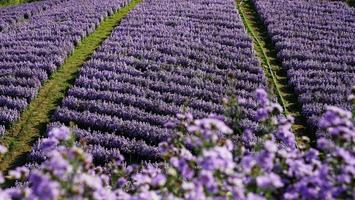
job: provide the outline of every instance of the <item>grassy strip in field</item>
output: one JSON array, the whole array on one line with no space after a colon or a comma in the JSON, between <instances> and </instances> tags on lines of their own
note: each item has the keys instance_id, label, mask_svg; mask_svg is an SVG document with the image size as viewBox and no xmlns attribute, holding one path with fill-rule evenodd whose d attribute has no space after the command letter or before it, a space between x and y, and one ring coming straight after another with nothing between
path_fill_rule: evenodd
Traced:
<instances>
[{"instance_id":1,"label":"grassy strip in field","mask_svg":"<svg viewBox=\"0 0 355 200\"><path fill-rule=\"evenodd\" d=\"M292 87L288 83L287 73L285 69L283 69L281 62L277 58L277 53L272 41L267 32L266 28L258 15L254 6L251 0L237 0L237 8L245 26L246 27L254 42L254 47L256 51L258 56L261 60L262 64L265 68L266 74L269 80L269 85L272 91L277 97L280 103L284 109L286 115L292 115L295 119L295 124L292 128L295 133L299 136L307 136L313 139L313 135L306 125L306 120L301 114L301 107L298 101L298 97L294 92ZM304 143L300 141L300 145Z\"/></svg>"},{"instance_id":2,"label":"grassy strip in field","mask_svg":"<svg viewBox=\"0 0 355 200\"><path fill-rule=\"evenodd\" d=\"M37 0L0 0L0 6L8 6L15 5L19 4L32 2Z\"/></svg>"},{"instance_id":3,"label":"grassy strip in field","mask_svg":"<svg viewBox=\"0 0 355 200\"><path fill-rule=\"evenodd\" d=\"M31 102L28 108L21 115L20 119L11 126L0 141L0 143L8 147L9 152L0 159L0 170L2 171L19 164L24 161L23 157L31 150L32 143L45 132L46 126L50 120L51 115L63 98L70 85L72 85L80 69L86 60L91 57L95 49L99 47L104 40L109 37L112 31L118 24L141 0L133 0L131 3L103 21L95 31L81 41L75 49L72 55L67 58L65 62L50 78L42 87L39 92L37 97Z\"/></svg>"}]
</instances>

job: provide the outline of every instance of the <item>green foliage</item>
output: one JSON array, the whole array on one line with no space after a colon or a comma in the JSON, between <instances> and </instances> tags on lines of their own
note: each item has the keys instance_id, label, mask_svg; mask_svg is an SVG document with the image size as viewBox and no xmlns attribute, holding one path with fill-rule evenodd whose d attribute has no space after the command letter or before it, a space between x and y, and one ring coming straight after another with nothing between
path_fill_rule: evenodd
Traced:
<instances>
[{"instance_id":1,"label":"green foliage","mask_svg":"<svg viewBox=\"0 0 355 200\"><path fill-rule=\"evenodd\" d=\"M19 4L24 3L28 3L36 1L39 1L37 0L0 0L0 6L7 6Z\"/></svg>"}]
</instances>

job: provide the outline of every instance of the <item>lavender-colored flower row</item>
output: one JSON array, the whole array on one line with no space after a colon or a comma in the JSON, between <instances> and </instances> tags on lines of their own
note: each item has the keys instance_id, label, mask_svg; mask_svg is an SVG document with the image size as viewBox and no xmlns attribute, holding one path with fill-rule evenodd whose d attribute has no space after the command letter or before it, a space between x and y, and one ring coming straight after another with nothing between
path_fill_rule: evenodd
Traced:
<instances>
[{"instance_id":1,"label":"lavender-colored flower row","mask_svg":"<svg viewBox=\"0 0 355 200\"><path fill-rule=\"evenodd\" d=\"M326 105L338 106L351 111L351 106L346 97L350 94L350 86L355 83L355 40L354 36L355 28L355 18L354 9L341 2L308 1L274 0L269 1L263 0L254 0L254 3L265 24L278 52L278 57L282 62L283 67L287 69L289 82L294 87L296 92L299 96L299 101L302 105L302 112L309 120L310 125L316 126L317 119L324 110Z\"/></svg>"},{"instance_id":2,"label":"lavender-colored flower row","mask_svg":"<svg viewBox=\"0 0 355 200\"><path fill-rule=\"evenodd\" d=\"M89 0L70 0L54 6L49 10L30 18L27 22L20 26L19 30L1 34L0 39L0 134L5 131L5 126L17 119L21 111L26 108L31 99L35 97L38 90L42 83L47 80L49 75L57 69L64 61L67 56L73 51L74 47L81 39L94 30L105 17L128 3L128 0L105 0L101 1Z\"/></svg>"},{"instance_id":3,"label":"lavender-colored flower row","mask_svg":"<svg viewBox=\"0 0 355 200\"><path fill-rule=\"evenodd\" d=\"M52 8L54 6L64 2L64 0L45 0L31 3L27 3L19 5L3 7L0 8L0 32L9 31L16 27L16 23L22 23L23 21L28 19L33 16Z\"/></svg>"},{"instance_id":4,"label":"lavender-colored flower row","mask_svg":"<svg viewBox=\"0 0 355 200\"><path fill-rule=\"evenodd\" d=\"M159 142L164 141L174 133L163 125L170 120L174 120L177 114L188 110L196 116L205 118L209 113L223 114L222 98L234 94L242 97L247 100L243 107L249 114L243 121L243 126L250 128L257 126L254 116L256 105L253 95L256 88L266 87L266 80L261 67L252 50L252 42L246 33L241 20L237 13L234 0L195 0L191 1L183 0L179 1L167 0L146 0L136 7L121 23L114 31L110 38L96 51L92 58L83 67L74 85L68 92L60 107L53 116L53 120L65 124L72 122L76 123L79 128L92 130L84 134L79 133L79 138L83 138L90 144L103 146L98 152L105 148L109 155L112 148L117 148L126 153L132 152L142 158L148 159L157 156L156 146ZM143 147L136 148L137 143L143 143ZM102 155L100 152L93 155ZM98 138L93 138L93 133ZM99 133L106 132L111 134Z\"/></svg>"},{"instance_id":5,"label":"lavender-colored flower row","mask_svg":"<svg viewBox=\"0 0 355 200\"><path fill-rule=\"evenodd\" d=\"M97 131L86 130L78 128L74 128L73 131L76 135L77 139L88 144L86 149L89 153L93 155L97 163L104 163L111 160L113 156L119 152L127 157L142 158L153 160L159 159L160 155L158 147L149 145L142 140L129 139L123 136L116 135ZM42 141L38 141L38 142L33 148L28 158L31 161L40 162L45 160L45 152L42 152L40 148L42 144ZM63 124L54 123L49 125L49 130L56 127L61 127Z\"/></svg>"}]
</instances>

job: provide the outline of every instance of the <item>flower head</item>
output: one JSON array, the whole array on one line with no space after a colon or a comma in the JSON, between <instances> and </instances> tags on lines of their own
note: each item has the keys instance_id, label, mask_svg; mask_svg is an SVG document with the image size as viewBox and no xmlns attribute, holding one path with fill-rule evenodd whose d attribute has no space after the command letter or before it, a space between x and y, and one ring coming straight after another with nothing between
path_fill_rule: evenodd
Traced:
<instances>
[{"instance_id":1,"label":"flower head","mask_svg":"<svg viewBox=\"0 0 355 200\"><path fill-rule=\"evenodd\" d=\"M54 149L56 148L59 143L59 141L55 138L45 138L43 139L42 139L40 143L39 148L42 152L49 152Z\"/></svg>"},{"instance_id":2,"label":"flower head","mask_svg":"<svg viewBox=\"0 0 355 200\"><path fill-rule=\"evenodd\" d=\"M5 154L8 150L5 146L0 145L0 154Z\"/></svg>"},{"instance_id":3,"label":"flower head","mask_svg":"<svg viewBox=\"0 0 355 200\"><path fill-rule=\"evenodd\" d=\"M257 89L256 92L256 99L258 103L262 106L266 106L269 105L270 102L269 101L268 96L265 90L263 89Z\"/></svg>"},{"instance_id":4,"label":"flower head","mask_svg":"<svg viewBox=\"0 0 355 200\"><path fill-rule=\"evenodd\" d=\"M60 141L64 140L68 140L70 137L70 130L69 128L65 126L62 126L58 128L53 128L53 129L49 131L48 136L56 139Z\"/></svg>"},{"instance_id":5,"label":"flower head","mask_svg":"<svg viewBox=\"0 0 355 200\"><path fill-rule=\"evenodd\" d=\"M257 177L256 180L258 186L262 188L279 188L284 186L284 184L281 179L277 174L273 173L267 173L267 174L260 176Z\"/></svg>"},{"instance_id":6,"label":"flower head","mask_svg":"<svg viewBox=\"0 0 355 200\"><path fill-rule=\"evenodd\" d=\"M56 182L52 180L49 176L45 175L40 172L36 170L31 173L29 177L29 181L31 185L31 192L32 190L31 197L32 195L33 199L50 200L57 200L60 194L60 185Z\"/></svg>"}]
</instances>

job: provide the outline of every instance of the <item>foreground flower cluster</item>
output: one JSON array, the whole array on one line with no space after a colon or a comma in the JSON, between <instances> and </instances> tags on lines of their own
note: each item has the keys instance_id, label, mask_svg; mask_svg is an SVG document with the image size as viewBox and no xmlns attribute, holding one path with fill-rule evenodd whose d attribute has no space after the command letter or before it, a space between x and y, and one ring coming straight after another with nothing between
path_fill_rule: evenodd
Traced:
<instances>
[{"instance_id":1,"label":"foreground flower cluster","mask_svg":"<svg viewBox=\"0 0 355 200\"><path fill-rule=\"evenodd\" d=\"M351 113L335 107L328 107L326 112L319 121L319 127L317 144L312 148L305 150L298 148L295 135L291 131L293 118L281 116L282 108L277 104L270 102L265 91L260 89L255 92L258 102L257 118L264 128L257 133L245 129L237 141L231 141L233 130L226 125L221 117L213 116L203 119L194 119L191 114L178 115L176 121L168 124L176 129L175 137L159 145L162 156L165 162L157 163L147 163L140 165L127 165L120 154L105 166L95 166L91 155L87 154L84 149L76 146L75 139L68 128L64 127L56 128L49 133L49 137L41 141L40 148L47 153L47 159L40 166L31 170L25 167L20 167L9 172L5 177L0 172L0 185L6 181L18 180L17 187L0 189L0 200L21 199L31 200L80 199L130 200L171 199L238 199L245 200L280 199L354 199L355 173L355 134L354 119ZM0 146L0 153L5 153L7 148Z\"/></svg>"}]
</instances>

